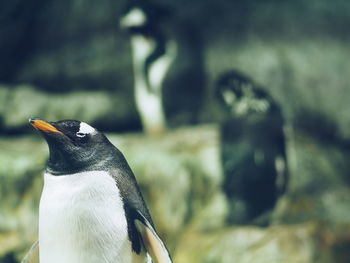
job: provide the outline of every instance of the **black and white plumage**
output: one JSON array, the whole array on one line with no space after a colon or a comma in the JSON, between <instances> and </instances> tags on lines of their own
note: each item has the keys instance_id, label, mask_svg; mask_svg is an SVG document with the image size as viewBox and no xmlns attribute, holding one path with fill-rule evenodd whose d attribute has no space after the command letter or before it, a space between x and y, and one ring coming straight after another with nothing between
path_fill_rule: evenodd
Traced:
<instances>
[{"instance_id":1,"label":"black and white plumage","mask_svg":"<svg viewBox=\"0 0 350 263\"><path fill-rule=\"evenodd\" d=\"M40 263L53 263L57 262L74 263L91 263L96 262L115 263L148 262L171 262L169 254L164 244L156 232L150 215L142 196L133 173L121 152L109 141L105 135L84 122L69 120L54 122L48 122L38 119L31 119L30 123L42 133L48 144L50 153L47 168L44 174L44 186L40 202L39 217L39 241L32 248L22 262L38 262L32 260L40 250Z\"/></svg>"},{"instance_id":2,"label":"black and white plumage","mask_svg":"<svg viewBox=\"0 0 350 263\"><path fill-rule=\"evenodd\" d=\"M134 0L130 0L120 19L120 26L128 31L130 35L132 51L134 76L135 98L137 109L140 115L141 121L145 132L152 134L163 132L167 127L162 95L162 88L163 82L167 73L177 54L177 46L175 42L165 34L160 26L163 18L167 13L165 9L146 1Z\"/></svg>"},{"instance_id":3,"label":"black and white plumage","mask_svg":"<svg viewBox=\"0 0 350 263\"><path fill-rule=\"evenodd\" d=\"M216 96L225 110L226 117L221 126L221 139L222 147L221 154L224 172L224 178L223 189L228 197L231 207L230 214L228 219L229 223L237 223L241 224L252 223L259 217L264 215L273 208L281 194L285 191L288 179L286 163L286 155L283 117L279 106L263 89L258 86L248 77L236 71L231 71L222 75L219 79L216 86ZM265 216L263 224L267 224Z\"/></svg>"}]
</instances>

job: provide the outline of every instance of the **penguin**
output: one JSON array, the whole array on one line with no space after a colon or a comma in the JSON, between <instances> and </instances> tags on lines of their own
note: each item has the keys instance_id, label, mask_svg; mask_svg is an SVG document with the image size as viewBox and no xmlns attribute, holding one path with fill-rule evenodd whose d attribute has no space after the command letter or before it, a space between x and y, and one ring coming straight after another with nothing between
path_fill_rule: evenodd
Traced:
<instances>
[{"instance_id":1,"label":"penguin","mask_svg":"<svg viewBox=\"0 0 350 263\"><path fill-rule=\"evenodd\" d=\"M221 105L226 116L220 125L221 141L221 157L224 173L223 190L227 196L231 207L227 222L233 224L247 224L268 225L271 212L279 198L286 190L288 181L288 176L286 150L284 130L284 120L280 106L274 100L264 89L259 86L249 77L237 71L232 70L221 75L218 79L216 86L216 97Z\"/></svg>"},{"instance_id":2,"label":"penguin","mask_svg":"<svg viewBox=\"0 0 350 263\"><path fill-rule=\"evenodd\" d=\"M45 121L38 118L32 118L28 121L42 134L48 144L49 152L49 157L46 169L44 173L44 185L40 201L39 212L39 239L32 247L22 262L36 262L39 253L40 263L125 263L138 262L171 263L172 261L166 247L157 233L149 212L141 193L134 175L122 153L109 141L105 135L85 122L73 120L65 120L54 122Z\"/></svg>"},{"instance_id":3,"label":"penguin","mask_svg":"<svg viewBox=\"0 0 350 263\"><path fill-rule=\"evenodd\" d=\"M128 32L130 35L133 63L134 77L134 85L136 106L139 113L144 131L148 134L157 134L166 131L167 124L163 102L163 82L171 66L177 55L177 45L175 41L167 36L164 31L160 26L163 19L168 13L166 9L146 1L134 0L130 0L128 4L120 18L120 27Z\"/></svg>"}]
</instances>

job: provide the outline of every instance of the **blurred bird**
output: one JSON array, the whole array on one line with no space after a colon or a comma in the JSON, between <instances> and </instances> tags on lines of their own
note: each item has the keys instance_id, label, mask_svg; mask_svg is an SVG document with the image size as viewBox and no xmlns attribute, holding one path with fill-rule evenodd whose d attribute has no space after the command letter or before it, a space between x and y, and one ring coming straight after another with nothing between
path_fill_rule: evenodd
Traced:
<instances>
[{"instance_id":1,"label":"blurred bird","mask_svg":"<svg viewBox=\"0 0 350 263\"><path fill-rule=\"evenodd\" d=\"M166 36L160 27L162 20L167 14L167 10L161 6L153 4L148 1L130 0L120 19L120 24L121 28L126 29L130 34L133 59L135 98L136 104L141 120L145 132L151 134L162 133L167 127L162 95L162 87L165 77L177 54L177 46L175 41Z\"/></svg>"},{"instance_id":2,"label":"blurred bird","mask_svg":"<svg viewBox=\"0 0 350 263\"><path fill-rule=\"evenodd\" d=\"M118 263L139 262L172 263L169 254L164 244L156 232L150 215L142 196L133 173L121 152L100 132L86 123L73 120L66 120L55 122L48 122L34 118L29 121L35 128L41 132L48 144L50 154L46 170L44 174L44 186L40 202L39 217L39 241L35 243L25 258L22 262L37 262L35 258L39 252L41 263L86 263L93 262Z\"/></svg>"},{"instance_id":3,"label":"blurred bird","mask_svg":"<svg viewBox=\"0 0 350 263\"><path fill-rule=\"evenodd\" d=\"M284 122L280 108L269 95L266 91L259 87L248 77L236 71L229 71L219 77L216 87L216 97L225 110L226 118L221 125L221 154L224 172L224 177L223 189L230 201L231 209L228 222L238 224L251 223L266 224L266 212L271 211L280 195L286 190L287 180L287 174L285 144L285 139L283 130Z\"/></svg>"}]
</instances>

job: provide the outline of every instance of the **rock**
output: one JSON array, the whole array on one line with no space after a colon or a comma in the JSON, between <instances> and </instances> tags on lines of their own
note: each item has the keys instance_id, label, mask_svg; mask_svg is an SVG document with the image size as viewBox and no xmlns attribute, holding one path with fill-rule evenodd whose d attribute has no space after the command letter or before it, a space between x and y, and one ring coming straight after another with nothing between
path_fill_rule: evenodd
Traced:
<instances>
[{"instance_id":1,"label":"rock","mask_svg":"<svg viewBox=\"0 0 350 263\"><path fill-rule=\"evenodd\" d=\"M0 194L1 198L0 207L0 259L10 253L17 252L27 248L37 235L38 211L38 204L41 192L42 184L42 179L40 175L46 158L46 146L36 138L1 138L0 143L0 160Z\"/></svg>"},{"instance_id":2,"label":"rock","mask_svg":"<svg viewBox=\"0 0 350 263\"><path fill-rule=\"evenodd\" d=\"M344 150L335 144L327 143L316 139L300 131L297 130L289 135L289 151L288 156L290 161L291 175L288 192L279 202L274 216L275 222L294 223L317 218L317 219L335 223L346 223L350 222L350 212L348 208L350 204L350 186L348 177L350 171L347 165L350 154L349 150Z\"/></svg>"},{"instance_id":3,"label":"rock","mask_svg":"<svg viewBox=\"0 0 350 263\"><path fill-rule=\"evenodd\" d=\"M51 94L46 92L40 91L29 85L20 85L16 86L0 86L0 98L1 102L0 111L0 115L1 125L4 130L9 130L18 129L24 127L28 128L27 121L30 117L39 116L44 119L50 120L67 119L78 119L90 123L99 123L100 126L107 126L106 122L114 123L114 127L121 129L127 123L137 119L137 115L132 103L125 99L125 95L116 93L111 94L98 91L81 91L59 94Z\"/></svg>"},{"instance_id":4,"label":"rock","mask_svg":"<svg viewBox=\"0 0 350 263\"><path fill-rule=\"evenodd\" d=\"M184 235L180 241L174 257L174 262L180 262L184 263L189 262L194 263L198 262L209 263L213 262L229 263L233 262L238 263L278 263L282 262L291 263L313 263L346 262L350 259L349 253L343 250L340 254L338 247L350 244L349 225L345 225L336 229L326 225L310 221L311 222L294 225L285 225L273 226L268 228L248 227L236 227L226 228L213 232L203 232L189 231Z\"/></svg>"}]
</instances>

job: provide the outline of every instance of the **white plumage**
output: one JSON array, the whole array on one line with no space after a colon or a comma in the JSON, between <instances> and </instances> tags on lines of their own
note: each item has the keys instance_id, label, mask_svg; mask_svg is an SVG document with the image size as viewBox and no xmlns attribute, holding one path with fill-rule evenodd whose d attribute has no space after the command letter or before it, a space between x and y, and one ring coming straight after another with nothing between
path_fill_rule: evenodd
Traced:
<instances>
[{"instance_id":1,"label":"white plumage","mask_svg":"<svg viewBox=\"0 0 350 263\"><path fill-rule=\"evenodd\" d=\"M86 123L85 122L81 122L80 124L80 128L78 132L79 133L89 134L95 132L95 129Z\"/></svg>"},{"instance_id":2,"label":"white plumage","mask_svg":"<svg viewBox=\"0 0 350 263\"><path fill-rule=\"evenodd\" d=\"M162 130L166 127L165 112L164 114L162 95L162 86L165 76L176 56L176 43L170 40L167 44L167 53L154 61L149 70L149 76L145 75L145 64L148 56L153 52L156 47L155 39L145 37L141 35L134 35L131 39L133 54L133 61L135 80L135 95L136 105L140 114L142 123L145 130L150 133L156 133Z\"/></svg>"},{"instance_id":3,"label":"white plumage","mask_svg":"<svg viewBox=\"0 0 350 263\"><path fill-rule=\"evenodd\" d=\"M127 223L123 206L119 191L115 183L114 179L105 172L99 171L88 172L73 174L66 176L56 176L46 173L44 176L44 187L40 203L39 228L40 252L40 263L105 263L127 263L132 262L131 244L128 238L127 227Z\"/></svg>"}]
</instances>

